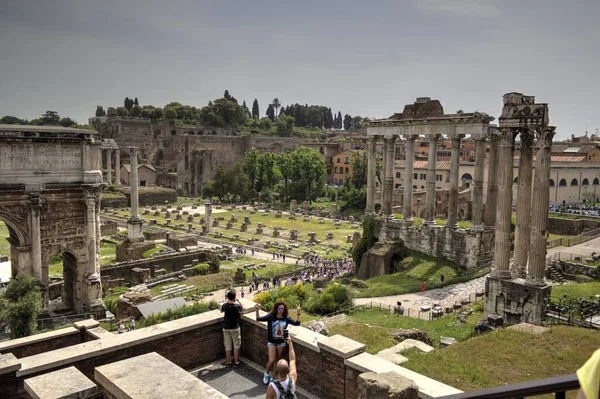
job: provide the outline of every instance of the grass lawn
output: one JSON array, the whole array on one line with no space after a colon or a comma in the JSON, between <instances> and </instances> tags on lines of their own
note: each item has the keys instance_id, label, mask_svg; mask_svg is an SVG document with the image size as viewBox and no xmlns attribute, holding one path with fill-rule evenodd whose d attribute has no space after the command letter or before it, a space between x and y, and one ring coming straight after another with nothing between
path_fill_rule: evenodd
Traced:
<instances>
[{"instance_id":1,"label":"grass lawn","mask_svg":"<svg viewBox=\"0 0 600 399\"><path fill-rule=\"evenodd\" d=\"M413 318L405 316L400 316L374 308L356 312L351 314L352 323L341 325L331 326L330 335L340 334L365 344L367 352L374 354L383 349L388 348L396 344L389 332L399 328L408 329L414 328L424 330L434 342L435 347L439 346L439 336L449 336L461 341L470 338L474 330L474 326L481 320L481 312L476 312L468 317L466 323L458 323L455 315L446 316L430 321Z\"/></svg>"},{"instance_id":2,"label":"grass lawn","mask_svg":"<svg viewBox=\"0 0 600 399\"><path fill-rule=\"evenodd\" d=\"M239 268L243 268L244 265L250 264L254 264L256 265L264 263L267 267L257 270L250 270L246 271L246 277L247 281L251 281L252 273L256 273L260 277L271 277L295 271L303 268L303 265L288 264L253 258L249 256L238 256L234 261L221 261L220 265L221 271L228 271L233 274Z\"/></svg>"},{"instance_id":3,"label":"grass lawn","mask_svg":"<svg viewBox=\"0 0 600 399\"><path fill-rule=\"evenodd\" d=\"M193 276L180 283L186 285L193 285L196 287L196 291L191 293L185 294L190 295L194 293L204 293L226 288L232 285L232 274L222 272L214 274ZM152 295L159 295L162 287L166 285L170 285L175 284L172 282L168 282L151 288ZM222 298L215 298L215 300L219 300Z\"/></svg>"},{"instance_id":4,"label":"grass lawn","mask_svg":"<svg viewBox=\"0 0 600 399\"><path fill-rule=\"evenodd\" d=\"M467 341L458 343L448 348L426 354L411 352L405 354L410 360L402 366L463 390L473 390L574 373L591 355L600 345L600 334L596 331L576 327L554 326L551 330L540 335L506 330L489 333Z\"/></svg>"},{"instance_id":5,"label":"grass lawn","mask_svg":"<svg viewBox=\"0 0 600 399\"><path fill-rule=\"evenodd\" d=\"M312 249L321 255L331 258L347 257L351 244L346 243L346 237L357 231L362 234L362 226L358 223L341 222L339 226L335 226L333 219L325 219L323 224L319 224L319 218L314 217L308 222L304 222L302 216L297 216L296 220L290 220L285 214L280 218L276 218L274 210L269 215L262 212L251 214L249 210L236 209L232 211L213 213L213 218L224 218L218 227L212 227L209 237L228 242L233 245L238 244L246 244L249 239L259 238L258 245L263 246L266 241L277 242L281 244L291 244L288 238L290 229L295 229L299 231L299 248L293 248L291 252L295 254L301 254ZM147 215L140 215L146 222L154 218L158 225L164 225L167 220L164 216L164 212L158 217L152 212ZM321 240L321 244L313 245L308 244L309 232L316 232L316 239ZM241 232L240 228L246 216L250 218L251 224L246 232ZM183 216L182 220L175 220L174 214L171 220L171 225L183 224L187 228L187 216ZM225 226L233 213L237 220L229 230ZM278 227L282 228L280 237L272 237L273 227ZM257 223L262 223L264 227L263 234L256 234ZM129 217L128 211L117 211L118 215L125 219ZM200 218L196 217L193 224L197 229L201 230ZM333 233L334 239L327 239L328 233ZM338 244L339 248L330 248L329 244ZM274 251L276 247L268 247L266 251ZM221 237L214 236L216 232L222 233ZM201 205L197 211L201 214ZM239 238L232 238L235 234ZM216 206L212 208L217 211Z\"/></svg>"},{"instance_id":6,"label":"grass lawn","mask_svg":"<svg viewBox=\"0 0 600 399\"><path fill-rule=\"evenodd\" d=\"M574 298L582 297L589 298L600 294L600 281L592 281L594 282L582 283L569 283L562 285L552 287L551 297L558 298L567 295L567 297Z\"/></svg>"},{"instance_id":7,"label":"grass lawn","mask_svg":"<svg viewBox=\"0 0 600 399\"><path fill-rule=\"evenodd\" d=\"M100 247L100 265L107 265L115 261L116 255L116 248L115 244L110 243L106 242L101 242ZM61 254L57 254L50 260L49 267L49 277L63 277L63 262Z\"/></svg>"},{"instance_id":8,"label":"grass lawn","mask_svg":"<svg viewBox=\"0 0 600 399\"><path fill-rule=\"evenodd\" d=\"M441 287L440 276L444 275L444 285L460 282L485 275L490 270L484 269L474 273L468 272L451 261L444 259L439 259L412 251L410 255L401 261L402 265L403 271L389 275L378 276L365 281L368 287L364 289L352 288L356 297L376 297L381 296L396 295L420 291L421 284L424 280L428 289Z\"/></svg>"}]
</instances>

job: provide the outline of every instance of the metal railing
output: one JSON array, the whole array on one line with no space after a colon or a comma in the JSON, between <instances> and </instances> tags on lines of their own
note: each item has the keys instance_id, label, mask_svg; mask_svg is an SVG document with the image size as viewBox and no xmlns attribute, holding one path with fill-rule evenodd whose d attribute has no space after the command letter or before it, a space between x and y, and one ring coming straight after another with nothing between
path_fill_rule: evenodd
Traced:
<instances>
[{"instance_id":1,"label":"metal railing","mask_svg":"<svg viewBox=\"0 0 600 399\"><path fill-rule=\"evenodd\" d=\"M567 391L577 390L580 386L576 373L560 376L497 387L438 397L437 399L505 399L522 398L546 394L554 394L556 399L565 399Z\"/></svg>"}]
</instances>

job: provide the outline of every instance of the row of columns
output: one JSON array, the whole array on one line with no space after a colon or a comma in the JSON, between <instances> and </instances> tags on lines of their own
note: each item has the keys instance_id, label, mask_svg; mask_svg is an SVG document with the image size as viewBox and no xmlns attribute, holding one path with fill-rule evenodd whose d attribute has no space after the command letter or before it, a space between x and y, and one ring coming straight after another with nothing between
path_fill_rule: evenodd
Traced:
<instances>
[{"instance_id":1,"label":"row of columns","mask_svg":"<svg viewBox=\"0 0 600 399\"><path fill-rule=\"evenodd\" d=\"M120 150L113 148L102 148L101 151L106 151L107 161L107 183L112 186L112 152L115 151L115 169L116 185L120 185L121 180L120 177L120 167L121 169L120 160ZM103 170L102 161L104 160L101 153L100 160L100 170Z\"/></svg>"},{"instance_id":2,"label":"row of columns","mask_svg":"<svg viewBox=\"0 0 600 399\"><path fill-rule=\"evenodd\" d=\"M496 212L497 224L495 243L493 277L503 279L524 278L527 285L536 286L546 285L544 280L547 243L546 235L548 220L550 168L552 139L554 135L554 127L544 127L542 128L527 128L523 129L507 128L502 129L499 160L500 167L500 182L498 186L498 204ZM519 180L517 196L517 221L515 235L515 257L511 266L510 261L510 243L512 207L513 163L515 139L521 133L521 145L519 167ZM538 138L534 175L533 168L533 145L534 137Z\"/></svg>"},{"instance_id":3,"label":"row of columns","mask_svg":"<svg viewBox=\"0 0 600 399\"><path fill-rule=\"evenodd\" d=\"M475 174L473 182L473 206L472 229L476 231L484 230L483 201L484 176L486 145L484 136L474 136L476 143L476 151ZM384 137L382 171L383 175L381 195L382 211L383 215L390 217L393 213L393 197L395 137ZM442 135L428 136L429 142L427 173L425 223L431 225L436 224L436 182L437 160L437 144ZM450 167L450 183L447 228L457 228L458 215L457 214L459 179L460 151L461 140L466 136L462 135L451 136L452 143ZM414 159L415 141L419 135L405 135L406 147L405 178L403 216L405 221L412 221ZM488 174L488 202L493 195L492 203L486 208L485 225L490 226L495 226L496 217L495 210L495 197L497 190L497 182L496 177L498 164L496 154L498 147L498 140L496 136L492 135L490 147L490 159ZM370 136L368 145L367 198L366 213L373 213L375 209L376 147L376 136Z\"/></svg>"}]
</instances>

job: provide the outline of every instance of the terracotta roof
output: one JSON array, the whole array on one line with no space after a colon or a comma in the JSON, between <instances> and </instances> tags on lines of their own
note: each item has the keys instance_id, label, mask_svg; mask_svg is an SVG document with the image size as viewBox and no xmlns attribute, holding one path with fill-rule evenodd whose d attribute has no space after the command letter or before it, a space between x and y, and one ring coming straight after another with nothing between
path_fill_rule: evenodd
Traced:
<instances>
[{"instance_id":1,"label":"terracotta roof","mask_svg":"<svg viewBox=\"0 0 600 399\"><path fill-rule=\"evenodd\" d=\"M436 165L436 170L450 170L450 162L448 161L438 161ZM424 161L418 160L414 162L414 169L420 169L418 170L427 169L427 167L428 161ZM406 161L404 160L398 160L396 161L395 162L395 168L399 168L401 169L405 168L405 165Z\"/></svg>"},{"instance_id":2,"label":"terracotta roof","mask_svg":"<svg viewBox=\"0 0 600 399\"><path fill-rule=\"evenodd\" d=\"M557 154L551 154L551 162L585 162L587 159L587 155L583 154L576 154L561 153ZM514 160L517 161L520 159L520 154L515 154ZM535 155L533 157L533 163L536 159Z\"/></svg>"}]
</instances>

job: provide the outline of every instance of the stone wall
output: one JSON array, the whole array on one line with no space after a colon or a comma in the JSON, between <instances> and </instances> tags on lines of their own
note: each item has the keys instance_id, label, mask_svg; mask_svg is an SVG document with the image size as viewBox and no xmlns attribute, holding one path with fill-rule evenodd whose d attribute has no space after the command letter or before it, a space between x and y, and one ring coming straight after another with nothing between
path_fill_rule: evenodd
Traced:
<instances>
[{"instance_id":1,"label":"stone wall","mask_svg":"<svg viewBox=\"0 0 600 399\"><path fill-rule=\"evenodd\" d=\"M585 219L572 219L554 218L550 215L548 222L548 232L552 234L561 235L577 235L581 234L586 231L592 230L600 227L600 221Z\"/></svg>"},{"instance_id":2,"label":"stone wall","mask_svg":"<svg viewBox=\"0 0 600 399\"><path fill-rule=\"evenodd\" d=\"M0 343L0 354L12 353L18 358L26 357L78 344L82 342L79 330L73 327L69 327L28 337L10 340Z\"/></svg>"},{"instance_id":3,"label":"stone wall","mask_svg":"<svg viewBox=\"0 0 600 399\"><path fill-rule=\"evenodd\" d=\"M494 232L489 230L478 232L460 229L447 229L442 226L435 226L424 225L417 227L409 227L403 220L386 220L381 222L379 241L402 241L406 248L440 258L445 258L467 268L479 268L490 265L493 258L494 238Z\"/></svg>"},{"instance_id":4,"label":"stone wall","mask_svg":"<svg viewBox=\"0 0 600 399\"><path fill-rule=\"evenodd\" d=\"M118 230L118 224L115 222L107 220L101 222L101 233L100 233L102 237L107 236L114 234L116 234Z\"/></svg>"},{"instance_id":5,"label":"stone wall","mask_svg":"<svg viewBox=\"0 0 600 399\"><path fill-rule=\"evenodd\" d=\"M159 187L139 187L139 205L143 206L164 205L166 201L173 203L177 201L177 194L176 190ZM120 189L124 193L124 198L106 198L102 195L101 204L101 208L126 208L130 206L130 194L128 188L124 187Z\"/></svg>"},{"instance_id":6,"label":"stone wall","mask_svg":"<svg viewBox=\"0 0 600 399\"><path fill-rule=\"evenodd\" d=\"M129 207L129 198L125 196L116 198L111 197L107 197L103 195L102 194L101 202L100 204L101 208L125 208Z\"/></svg>"},{"instance_id":7,"label":"stone wall","mask_svg":"<svg viewBox=\"0 0 600 399\"><path fill-rule=\"evenodd\" d=\"M589 266L582 264L571 262L559 260L558 263L564 272L571 275L584 275L592 278L599 279L600 277L600 271L599 267L593 266Z\"/></svg>"}]
</instances>

